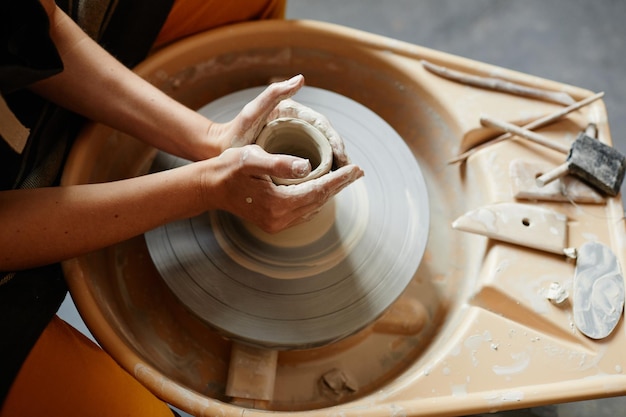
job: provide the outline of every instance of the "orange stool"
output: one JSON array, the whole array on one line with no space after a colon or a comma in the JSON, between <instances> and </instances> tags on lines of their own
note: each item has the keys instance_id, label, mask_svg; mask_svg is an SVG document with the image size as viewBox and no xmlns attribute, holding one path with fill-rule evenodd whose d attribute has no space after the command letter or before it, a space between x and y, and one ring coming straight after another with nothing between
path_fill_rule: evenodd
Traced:
<instances>
[{"instance_id":1,"label":"orange stool","mask_svg":"<svg viewBox=\"0 0 626 417\"><path fill-rule=\"evenodd\" d=\"M172 412L167 405L156 397L115 362L106 352L77 330L56 315L38 340L28 356L10 390L0 414L1 417L29 416L85 416L89 415L112 416L172 416Z\"/></svg>"}]
</instances>

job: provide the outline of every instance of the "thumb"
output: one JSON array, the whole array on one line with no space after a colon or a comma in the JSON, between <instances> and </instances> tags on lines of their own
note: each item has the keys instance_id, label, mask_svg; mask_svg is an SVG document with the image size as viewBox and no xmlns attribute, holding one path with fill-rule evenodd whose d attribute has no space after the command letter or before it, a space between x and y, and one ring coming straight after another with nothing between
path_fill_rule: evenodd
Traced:
<instances>
[{"instance_id":1,"label":"thumb","mask_svg":"<svg viewBox=\"0 0 626 417\"><path fill-rule=\"evenodd\" d=\"M249 172L254 175L266 175L277 178L288 179L297 179L306 177L311 171L311 166L309 160L290 155L278 154L270 154L257 145L252 145L247 147L242 158L244 164Z\"/></svg>"}]
</instances>

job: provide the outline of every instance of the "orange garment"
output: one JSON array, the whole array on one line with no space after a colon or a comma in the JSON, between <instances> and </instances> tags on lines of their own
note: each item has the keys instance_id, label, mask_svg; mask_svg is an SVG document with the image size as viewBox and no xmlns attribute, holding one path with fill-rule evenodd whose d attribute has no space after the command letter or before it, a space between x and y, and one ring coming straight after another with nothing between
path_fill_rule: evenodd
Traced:
<instances>
[{"instance_id":1,"label":"orange garment","mask_svg":"<svg viewBox=\"0 0 626 417\"><path fill-rule=\"evenodd\" d=\"M29 354L10 390L0 412L0 417L43 416L62 416L67 417L102 416L171 417L172 413L167 405L152 394L123 369L99 347L56 315L46 328ZM248 20L284 17L286 0L176 0L170 13L155 43L155 48L189 35L215 27Z\"/></svg>"},{"instance_id":2,"label":"orange garment","mask_svg":"<svg viewBox=\"0 0 626 417\"><path fill-rule=\"evenodd\" d=\"M216 27L239 22L262 19L284 18L287 0L176 0L155 42L156 48L178 39Z\"/></svg>"},{"instance_id":3,"label":"orange garment","mask_svg":"<svg viewBox=\"0 0 626 417\"><path fill-rule=\"evenodd\" d=\"M31 351L12 386L1 412L0 417L41 416L77 416L137 416L172 417L172 413L168 406L153 395L94 343L56 315L46 328Z\"/></svg>"}]
</instances>

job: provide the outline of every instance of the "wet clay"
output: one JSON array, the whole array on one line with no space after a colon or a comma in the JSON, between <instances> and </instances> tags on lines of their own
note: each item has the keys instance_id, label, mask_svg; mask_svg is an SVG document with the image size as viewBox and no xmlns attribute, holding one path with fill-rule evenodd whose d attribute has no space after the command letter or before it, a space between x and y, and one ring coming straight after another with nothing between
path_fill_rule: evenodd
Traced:
<instances>
[{"instance_id":1,"label":"wet clay","mask_svg":"<svg viewBox=\"0 0 626 417\"><path fill-rule=\"evenodd\" d=\"M324 133L305 121L297 118L280 118L270 121L262 130L256 140L256 144L269 153L276 154L283 154L295 156L309 160L311 171L306 177L296 179L272 178L275 183L284 185L297 184L317 178L329 172L332 166L333 158L332 150L328 140Z\"/></svg>"}]
</instances>

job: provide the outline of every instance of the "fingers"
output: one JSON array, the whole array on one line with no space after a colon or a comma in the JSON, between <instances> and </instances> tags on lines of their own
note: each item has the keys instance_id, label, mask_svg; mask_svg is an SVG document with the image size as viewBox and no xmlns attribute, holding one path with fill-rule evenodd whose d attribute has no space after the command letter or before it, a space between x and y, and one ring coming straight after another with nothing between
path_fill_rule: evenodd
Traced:
<instances>
[{"instance_id":1,"label":"fingers","mask_svg":"<svg viewBox=\"0 0 626 417\"><path fill-rule=\"evenodd\" d=\"M241 146L252 143L258 135L266 122L270 113L281 101L294 95L304 84L304 78L301 74L295 76L288 80L282 82L274 83L269 86L251 102L247 103L237 117L239 125L238 130L240 134L234 136L231 142L233 147Z\"/></svg>"},{"instance_id":2,"label":"fingers","mask_svg":"<svg viewBox=\"0 0 626 417\"><path fill-rule=\"evenodd\" d=\"M252 102L260 105L265 113L265 118L281 101L291 98L304 84L304 79L303 75L299 74L289 79L281 82L272 83Z\"/></svg>"},{"instance_id":3,"label":"fingers","mask_svg":"<svg viewBox=\"0 0 626 417\"><path fill-rule=\"evenodd\" d=\"M255 176L261 176L265 175L273 177L292 179L305 178L311 171L311 166L308 160L289 155L275 154L268 153L256 145L245 146L242 152L241 161L246 171Z\"/></svg>"},{"instance_id":4,"label":"fingers","mask_svg":"<svg viewBox=\"0 0 626 417\"><path fill-rule=\"evenodd\" d=\"M303 178L310 172L311 168L308 160L286 155L269 154L256 145L249 145L242 148L230 149L224 152L220 158L224 160L224 168L231 173L223 176L224 180L222 187L226 187L224 206L221 207L254 223L266 232L274 233L308 220L331 198L357 179L363 176L363 172L357 165L349 164L315 179L292 185L275 185L269 177L294 178ZM218 192L210 195L222 194Z\"/></svg>"},{"instance_id":5,"label":"fingers","mask_svg":"<svg viewBox=\"0 0 626 417\"><path fill-rule=\"evenodd\" d=\"M288 208L286 214L263 226L267 232L274 233L311 220L321 209L327 202L346 187L359 178L363 176L362 170L357 165L347 165L335 171L333 171L317 179L294 185L282 186L278 186L278 193L282 195L283 205Z\"/></svg>"},{"instance_id":6,"label":"fingers","mask_svg":"<svg viewBox=\"0 0 626 417\"><path fill-rule=\"evenodd\" d=\"M256 145L251 145L244 148L240 159L248 172L257 176L266 175L274 177L294 179L306 177L312 169L308 160L289 155L273 154L268 153ZM334 195L348 184L364 175L363 171L356 165L348 164L316 179L293 185L285 186L280 186L282 192L293 197L303 197L308 196L313 201L323 196L318 195L323 193Z\"/></svg>"},{"instance_id":7,"label":"fingers","mask_svg":"<svg viewBox=\"0 0 626 417\"><path fill-rule=\"evenodd\" d=\"M300 206L312 204L323 203L335 195L348 185L365 175L358 165L349 164L313 180L294 185L284 186L280 186L280 192L286 195L297 199Z\"/></svg>"},{"instance_id":8,"label":"fingers","mask_svg":"<svg viewBox=\"0 0 626 417\"><path fill-rule=\"evenodd\" d=\"M349 159L346 153L343 139L331 124L329 120L322 114L291 99L286 99L279 103L275 110L268 115L270 119L285 117L291 117L300 119L305 121L312 125L322 133L328 140L331 146L333 153L333 160L335 168L341 167L350 163Z\"/></svg>"},{"instance_id":9,"label":"fingers","mask_svg":"<svg viewBox=\"0 0 626 417\"><path fill-rule=\"evenodd\" d=\"M272 120L283 117L291 117L300 119L309 123L319 130L328 140L333 153L333 167L337 168L347 165L350 161L346 153L343 140L325 116L295 101L290 99L304 84L304 78L301 74L285 81L271 84L253 100L246 104L233 122L232 129L231 147L240 147L254 142L265 124Z\"/></svg>"}]
</instances>

